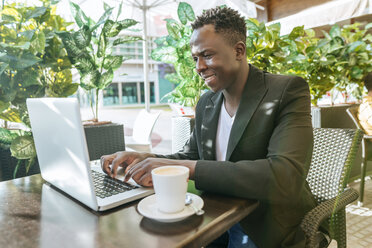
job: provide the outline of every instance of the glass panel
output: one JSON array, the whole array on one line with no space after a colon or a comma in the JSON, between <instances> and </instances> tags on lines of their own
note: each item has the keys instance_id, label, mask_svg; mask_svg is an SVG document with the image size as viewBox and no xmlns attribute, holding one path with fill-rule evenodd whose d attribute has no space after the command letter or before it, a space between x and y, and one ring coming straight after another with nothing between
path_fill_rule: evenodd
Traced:
<instances>
[{"instance_id":1,"label":"glass panel","mask_svg":"<svg viewBox=\"0 0 372 248\"><path fill-rule=\"evenodd\" d=\"M150 82L150 103L155 103L155 95L154 82ZM144 90L144 83L142 82L140 83L141 91L141 103L145 103Z\"/></svg>"},{"instance_id":2,"label":"glass panel","mask_svg":"<svg viewBox=\"0 0 372 248\"><path fill-rule=\"evenodd\" d=\"M136 104L138 103L137 90L137 84L135 83L123 83L122 86L122 104Z\"/></svg>"},{"instance_id":3,"label":"glass panel","mask_svg":"<svg viewBox=\"0 0 372 248\"><path fill-rule=\"evenodd\" d=\"M119 105L118 87L118 83L112 83L104 90L103 91L103 105L108 106L115 105Z\"/></svg>"}]
</instances>

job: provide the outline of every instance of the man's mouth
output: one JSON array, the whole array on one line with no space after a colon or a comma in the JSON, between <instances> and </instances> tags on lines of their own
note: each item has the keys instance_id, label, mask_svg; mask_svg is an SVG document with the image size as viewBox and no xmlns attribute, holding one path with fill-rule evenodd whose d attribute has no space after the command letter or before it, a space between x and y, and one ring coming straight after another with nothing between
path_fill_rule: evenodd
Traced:
<instances>
[{"instance_id":1,"label":"man's mouth","mask_svg":"<svg viewBox=\"0 0 372 248\"><path fill-rule=\"evenodd\" d=\"M215 75L216 74L213 74L209 75L205 75L202 77L206 83L207 83L214 79Z\"/></svg>"}]
</instances>

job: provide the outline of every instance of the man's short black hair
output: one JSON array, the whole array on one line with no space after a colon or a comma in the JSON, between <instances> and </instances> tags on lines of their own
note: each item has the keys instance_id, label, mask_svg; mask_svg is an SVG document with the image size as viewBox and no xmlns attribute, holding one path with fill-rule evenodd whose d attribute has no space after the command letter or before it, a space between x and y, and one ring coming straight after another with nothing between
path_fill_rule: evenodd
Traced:
<instances>
[{"instance_id":1,"label":"man's short black hair","mask_svg":"<svg viewBox=\"0 0 372 248\"><path fill-rule=\"evenodd\" d=\"M364 84L367 89L367 91L371 91L372 89L372 72L369 72L365 78L364 80Z\"/></svg>"},{"instance_id":2,"label":"man's short black hair","mask_svg":"<svg viewBox=\"0 0 372 248\"><path fill-rule=\"evenodd\" d=\"M223 34L223 35L229 43L231 45L235 45L238 41L246 42L246 28L245 19L240 15L238 11L228 7L223 7L219 6L221 7L217 7L210 9L206 10L203 14L197 17L195 21L191 24L193 29L194 30L203 27L204 25L213 24L215 28L215 32Z\"/></svg>"}]
</instances>

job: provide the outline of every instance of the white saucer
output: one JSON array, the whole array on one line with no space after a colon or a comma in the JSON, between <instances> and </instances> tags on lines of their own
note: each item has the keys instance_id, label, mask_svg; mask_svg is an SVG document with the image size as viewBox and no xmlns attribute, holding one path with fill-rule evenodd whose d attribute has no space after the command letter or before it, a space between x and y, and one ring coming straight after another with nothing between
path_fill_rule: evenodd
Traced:
<instances>
[{"instance_id":1,"label":"white saucer","mask_svg":"<svg viewBox=\"0 0 372 248\"><path fill-rule=\"evenodd\" d=\"M167 214L162 212L158 210L156 202L155 194L153 194L141 200L138 204L137 208L140 214L148 218L161 222L175 222L180 221L194 214L196 213L192 207L193 206L185 206L185 208L180 212ZM204 204L203 200L197 195L190 193L186 193L192 197L193 202L192 204L198 208L202 208Z\"/></svg>"}]
</instances>

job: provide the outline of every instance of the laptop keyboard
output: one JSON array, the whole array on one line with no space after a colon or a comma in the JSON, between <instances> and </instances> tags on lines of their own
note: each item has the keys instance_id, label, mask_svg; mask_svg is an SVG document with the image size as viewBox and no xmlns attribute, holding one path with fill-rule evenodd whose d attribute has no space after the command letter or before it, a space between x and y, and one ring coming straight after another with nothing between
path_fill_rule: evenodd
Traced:
<instances>
[{"instance_id":1,"label":"laptop keyboard","mask_svg":"<svg viewBox=\"0 0 372 248\"><path fill-rule=\"evenodd\" d=\"M138 187L110 177L105 174L92 170L93 181L95 189L96 196L100 198L104 198L112 196L121 193L134 189Z\"/></svg>"}]
</instances>

